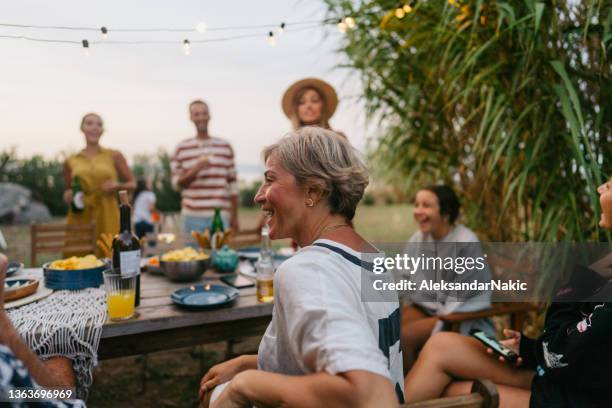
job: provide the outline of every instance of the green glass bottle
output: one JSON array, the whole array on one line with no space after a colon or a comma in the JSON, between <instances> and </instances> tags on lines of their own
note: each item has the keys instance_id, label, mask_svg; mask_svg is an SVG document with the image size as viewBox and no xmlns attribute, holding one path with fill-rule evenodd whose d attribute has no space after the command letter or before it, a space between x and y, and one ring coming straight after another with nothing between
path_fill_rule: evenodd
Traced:
<instances>
[{"instance_id":1,"label":"green glass bottle","mask_svg":"<svg viewBox=\"0 0 612 408\"><path fill-rule=\"evenodd\" d=\"M210 231L210 237L211 249L215 250L220 249L220 243L222 240L224 233L224 225L221 216L220 208L215 208Z\"/></svg>"},{"instance_id":2,"label":"green glass bottle","mask_svg":"<svg viewBox=\"0 0 612 408\"><path fill-rule=\"evenodd\" d=\"M73 194L72 195L71 210L76 213L83 212L84 208L84 194L81 188L80 181L78 176L74 176L72 180L71 188Z\"/></svg>"}]
</instances>

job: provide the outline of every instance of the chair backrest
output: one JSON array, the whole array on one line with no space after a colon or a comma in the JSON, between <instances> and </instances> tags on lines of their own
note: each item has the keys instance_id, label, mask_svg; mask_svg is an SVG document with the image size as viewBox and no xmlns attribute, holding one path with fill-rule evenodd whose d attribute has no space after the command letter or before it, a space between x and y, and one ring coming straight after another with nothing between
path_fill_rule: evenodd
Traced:
<instances>
[{"instance_id":1,"label":"chair backrest","mask_svg":"<svg viewBox=\"0 0 612 408\"><path fill-rule=\"evenodd\" d=\"M447 397L412 403L401 405L401 408L497 408L499 405L499 395L494 383L489 380L481 379L474 381L470 394L461 396Z\"/></svg>"},{"instance_id":2,"label":"chair backrest","mask_svg":"<svg viewBox=\"0 0 612 408\"><path fill-rule=\"evenodd\" d=\"M37 255L43 253L67 253L82 254L94 253L96 249L95 236L95 226L92 224L72 225L64 224L32 224L31 229L31 267L37 266Z\"/></svg>"},{"instance_id":3,"label":"chair backrest","mask_svg":"<svg viewBox=\"0 0 612 408\"><path fill-rule=\"evenodd\" d=\"M253 229L251 230L235 231L230 238L230 245L235 248L240 248L250 246L257 245L261 243L261 233L260 229Z\"/></svg>"}]
</instances>

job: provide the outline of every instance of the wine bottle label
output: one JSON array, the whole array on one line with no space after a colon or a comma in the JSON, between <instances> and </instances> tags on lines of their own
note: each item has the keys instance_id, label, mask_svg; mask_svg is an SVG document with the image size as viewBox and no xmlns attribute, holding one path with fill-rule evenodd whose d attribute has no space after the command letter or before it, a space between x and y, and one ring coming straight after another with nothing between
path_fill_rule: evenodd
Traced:
<instances>
[{"instance_id":1,"label":"wine bottle label","mask_svg":"<svg viewBox=\"0 0 612 408\"><path fill-rule=\"evenodd\" d=\"M141 257L141 250L134 250L132 251L124 251L120 252L120 270L122 275L127 275L137 273L140 271Z\"/></svg>"},{"instance_id":2,"label":"wine bottle label","mask_svg":"<svg viewBox=\"0 0 612 408\"><path fill-rule=\"evenodd\" d=\"M84 207L84 193L81 191L77 192L76 192L73 197L73 203L76 209L83 209Z\"/></svg>"}]
</instances>

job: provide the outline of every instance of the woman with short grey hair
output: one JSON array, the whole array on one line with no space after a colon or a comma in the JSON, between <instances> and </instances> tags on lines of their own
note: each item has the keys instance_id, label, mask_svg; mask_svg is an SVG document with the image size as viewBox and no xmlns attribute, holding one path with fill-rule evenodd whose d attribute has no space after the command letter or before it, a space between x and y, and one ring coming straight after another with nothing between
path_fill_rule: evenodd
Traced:
<instances>
[{"instance_id":1,"label":"woman with short grey hair","mask_svg":"<svg viewBox=\"0 0 612 408\"><path fill-rule=\"evenodd\" d=\"M212 367L201 380L200 396L205 401L219 384L227 383L214 392L213 407L238 406L275 406L392 407L403 401L403 379L401 350L399 346L399 302L395 301L364 302L361 296L362 259L377 255L379 251L358 234L350 225L368 182L367 169L355 151L344 139L333 132L317 127L305 127L294 132L264 150L265 180L255 198L265 215L272 239L293 238L302 248L279 267L274 277L275 299L273 318L260 344L258 355L242 356Z\"/></svg>"}]
</instances>

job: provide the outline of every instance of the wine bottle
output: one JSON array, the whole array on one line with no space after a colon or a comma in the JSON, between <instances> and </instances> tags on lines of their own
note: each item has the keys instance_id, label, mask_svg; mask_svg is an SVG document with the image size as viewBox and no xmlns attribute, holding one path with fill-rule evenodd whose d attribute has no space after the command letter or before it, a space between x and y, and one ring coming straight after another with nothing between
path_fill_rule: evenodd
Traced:
<instances>
[{"instance_id":1,"label":"wine bottle","mask_svg":"<svg viewBox=\"0 0 612 408\"><path fill-rule=\"evenodd\" d=\"M141 246L137 237L132 233L131 222L131 209L129 202L127 191L123 190L119 192L120 204L120 225L119 232L114 238L112 244L112 264L113 268L119 270L122 275L128 275L137 274L136 290L135 297L135 306L138 306L140 302L140 274L141 252Z\"/></svg>"},{"instance_id":2,"label":"wine bottle","mask_svg":"<svg viewBox=\"0 0 612 408\"><path fill-rule=\"evenodd\" d=\"M78 176L74 176L72 180L71 189L72 189L72 193L71 210L76 213L83 212L84 208L84 194L81 188L80 181Z\"/></svg>"}]
</instances>

